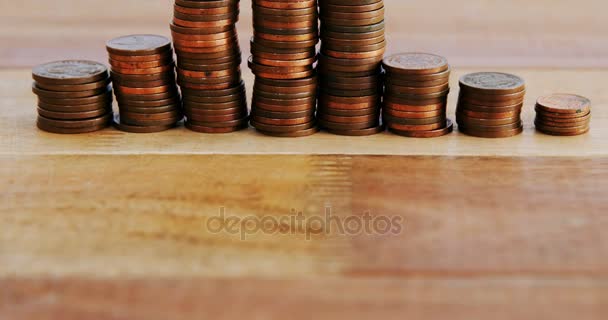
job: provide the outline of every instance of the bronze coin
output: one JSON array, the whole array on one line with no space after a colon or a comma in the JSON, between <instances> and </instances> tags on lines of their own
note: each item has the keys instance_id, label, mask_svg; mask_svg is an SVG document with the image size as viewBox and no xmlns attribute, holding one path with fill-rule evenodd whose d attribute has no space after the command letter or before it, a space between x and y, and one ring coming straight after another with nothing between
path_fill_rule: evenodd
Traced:
<instances>
[{"instance_id":1,"label":"bronze coin","mask_svg":"<svg viewBox=\"0 0 608 320\"><path fill-rule=\"evenodd\" d=\"M517 116L507 118L495 119L489 119L475 118L463 116L457 112L456 114L458 123L464 126L477 127L482 126L480 127L487 126L497 126L506 125L514 123L521 121L521 117L519 115Z\"/></svg>"},{"instance_id":2,"label":"bronze coin","mask_svg":"<svg viewBox=\"0 0 608 320\"><path fill-rule=\"evenodd\" d=\"M386 85L386 94L391 94L393 93L410 95L427 94L432 94L436 93L445 92L449 90L449 85L448 83L441 85L437 86L425 87L410 87L391 85Z\"/></svg>"},{"instance_id":3,"label":"bronze coin","mask_svg":"<svg viewBox=\"0 0 608 320\"><path fill-rule=\"evenodd\" d=\"M107 102L112 100L112 95L111 91L97 95L83 98L65 98L67 99L59 98L53 98L40 96L38 97L39 101L43 103L52 105L69 106L77 106L88 105L92 104L97 103Z\"/></svg>"},{"instance_id":4,"label":"bronze coin","mask_svg":"<svg viewBox=\"0 0 608 320\"><path fill-rule=\"evenodd\" d=\"M322 119L318 119L317 121L322 128L326 130L360 130L372 128L379 126L380 123L379 120L375 120L367 122L357 123L338 123L329 121Z\"/></svg>"},{"instance_id":5,"label":"bronze coin","mask_svg":"<svg viewBox=\"0 0 608 320\"><path fill-rule=\"evenodd\" d=\"M307 123L313 120L313 116L308 116L297 118L284 119L280 118L268 118L255 115L253 115L252 120L259 123L273 125L284 125L282 126L297 125Z\"/></svg>"},{"instance_id":6,"label":"bronze coin","mask_svg":"<svg viewBox=\"0 0 608 320\"><path fill-rule=\"evenodd\" d=\"M431 118L429 117L445 116L446 112L444 109L435 110L431 111L407 111L393 110L395 109L385 107L383 110L385 113L394 117L410 119Z\"/></svg>"},{"instance_id":7,"label":"bronze coin","mask_svg":"<svg viewBox=\"0 0 608 320\"><path fill-rule=\"evenodd\" d=\"M521 112L520 110L505 112L481 112L466 110L462 110L460 108L457 112L463 116L484 119L499 119L510 118L518 116L522 113Z\"/></svg>"},{"instance_id":8,"label":"bronze coin","mask_svg":"<svg viewBox=\"0 0 608 320\"><path fill-rule=\"evenodd\" d=\"M331 134L345 136L369 136L373 135L378 134L385 131L385 127L380 125L373 127L364 129L360 129L344 130L328 128L324 128L324 130Z\"/></svg>"},{"instance_id":9,"label":"bronze coin","mask_svg":"<svg viewBox=\"0 0 608 320\"><path fill-rule=\"evenodd\" d=\"M548 130L547 128L536 126L536 130L542 133L555 136L576 136L585 134L589 132L590 131L590 127L581 127L567 131L563 131L559 132Z\"/></svg>"},{"instance_id":10,"label":"bronze coin","mask_svg":"<svg viewBox=\"0 0 608 320\"><path fill-rule=\"evenodd\" d=\"M112 106L112 100L106 100L89 104L79 105L58 105L46 103L42 101L38 101L38 107L48 111L55 112L65 113L76 112L86 112L99 110L101 109L110 110Z\"/></svg>"},{"instance_id":11,"label":"bronze coin","mask_svg":"<svg viewBox=\"0 0 608 320\"><path fill-rule=\"evenodd\" d=\"M584 97L578 95L568 94L554 94L541 97L537 100L536 109L551 113L581 114L583 114L590 112L591 108L591 101Z\"/></svg>"},{"instance_id":12,"label":"bronze coin","mask_svg":"<svg viewBox=\"0 0 608 320\"><path fill-rule=\"evenodd\" d=\"M278 132L268 132L257 129L257 131L265 135L276 137L288 138L292 138L310 136L319 132L319 128L315 126L311 128L297 131L285 132L280 133Z\"/></svg>"},{"instance_id":13,"label":"bronze coin","mask_svg":"<svg viewBox=\"0 0 608 320\"><path fill-rule=\"evenodd\" d=\"M445 102L426 105L414 105L400 104L389 101L385 101L384 108L391 109L396 111L417 112L424 112L442 110L446 111L447 105Z\"/></svg>"},{"instance_id":14,"label":"bronze coin","mask_svg":"<svg viewBox=\"0 0 608 320\"><path fill-rule=\"evenodd\" d=\"M101 130L108 127L110 123L103 123L90 126L73 128L57 127L48 124L48 123L37 121L37 126L40 130L51 133L62 134L76 134L89 133Z\"/></svg>"},{"instance_id":15,"label":"bronze coin","mask_svg":"<svg viewBox=\"0 0 608 320\"><path fill-rule=\"evenodd\" d=\"M468 91L489 95L493 94L498 95L514 94L525 90L525 83L523 79L515 75L497 72L479 72L466 75L462 77L459 82L462 89Z\"/></svg>"},{"instance_id":16,"label":"bronze coin","mask_svg":"<svg viewBox=\"0 0 608 320\"><path fill-rule=\"evenodd\" d=\"M247 116L246 112L241 111L236 113L224 115L209 115L193 113L188 113L186 114L188 121L201 122L205 123L208 122L219 122L232 121L240 119Z\"/></svg>"},{"instance_id":17,"label":"bronze coin","mask_svg":"<svg viewBox=\"0 0 608 320\"><path fill-rule=\"evenodd\" d=\"M167 99L179 97L179 93L175 90L171 90L166 92L153 94L123 94L119 92L115 92L116 97L119 102L130 101L154 101Z\"/></svg>"},{"instance_id":18,"label":"bronze coin","mask_svg":"<svg viewBox=\"0 0 608 320\"><path fill-rule=\"evenodd\" d=\"M523 126L513 129L501 131L488 131L478 130L461 126L459 124L459 131L467 135L478 137L487 138L503 138L512 137L521 134L523 131Z\"/></svg>"},{"instance_id":19,"label":"bronze coin","mask_svg":"<svg viewBox=\"0 0 608 320\"><path fill-rule=\"evenodd\" d=\"M100 81L89 83L83 84L67 85L63 85L49 84L36 82L34 86L42 90L51 91L69 92L76 91L87 91L99 89L107 88L110 83L109 77Z\"/></svg>"},{"instance_id":20,"label":"bronze coin","mask_svg":"<svg viewBox=\"0 0 608 320\"><path fill-rule=\"evenodd\" d=\"M124 132L135 133L153 133L162 132L176 127L176 123L172 123L167 125L149 126L141 126L126 124L120 121L120 117L117 115L114 119L113 124L115 128L119 130Z\"/></svg>"},{"instance_id":21,"label":"bronze coin","mask_svg":"<svg viewBox=\"0 0 608 320\"><path fill-rule=\"evenodd\" d=\"M298 118L309 117L314 115L314 110L310 109L302 111L292 112L284 112L266 111L259 108L255 108L251 110L253 116L258 116L267 118L282 119L289 119Z\"/></svg>"},{"instance_id":22,"label":"bronze coin","mask_svg":"<svg viewBox=\"0 0 608 320\"><path fill-rule=\"evenodd\" d=\"M194 125L206 127L220 128L231 127L237 127L241 126L246 125L249 120L248 116L237 120L226 121L220 122L205 122L189 121L188 120L189 124Z\"/></svg>"},{"instance_id":23,"label":"bronze coin","mask_svg":"<svg viewBox=\"0 0 608 320\"><path fill-rule=\"evenodd\" d=\"M166 59L162 60L158 60L138 62L129 62L114 60L110 58L109 62L112 68L140 69L151 68L155 68L165 66L174 63L172 56Z\"/></svg>"},{"instance_id":24,"label":"bronze coin","mask_svg":"<svg viewBox=\"0 0 608 320\"><path fill-rule=\"evenodd\" d=\"M245 100L235 100L227 102L215 103L207 103L195 102L188 100L183 101L184 108L189 109L202 109L211 110L222 109L245 106L246 104Z\"/></svg>"},{"instance_id":25,"label":"bronze coin","mask_svg":"<svg viewBox=\"0 0 608 320\"><path fill-rule=\"evenodd\" d=\"M123 105L120 106L120 111L136 113L143 113L152 114L163 113L167 112L178 111L181 109L181 105L173 104L172 105L168 105L156 107L135 107Z\"/></svg>"},{"instance_id":26,"label":"bronze coin","mask_svg":"<svg viewBox=\"0 0 608 320\"><path fill-rule=\"evenodd\" d=\"M247 109L242 106L233 107L222 109L210 109L188 108L184 110L186 115L190 114L207 116L230 115L240 113L246 113Z\"/></svg>"},{"instance_id":27,"label":"bronze coin","mask_svg":"<svg viewBox=\"0 0 608 320\"><path fill-rule=\"evenodd\" d=\"M215 134L225 134L239 131L249 128L247 123L235 126L219 127L210 127L197 124L187 121L185 122L185 127L190 130L196 132L200 133Z\"/></svg>"},{"instance_id":28,"label":"bronze coin","mask_svg":"<svg viewBox=\"0 0 608 320\"><path fill-rule=\"evenodd\" d=\"M439 122L444 122L447 116L444 114L437 116L430 117L424 118L401 118L393 116L384 112L383 112L382 116L383 120L389 123L394 123L410 125L418 125L431 124Z\"/></svg>"},{"instance_id":29,"label":"bronze coin","mask_svg":"<svg viewBox=\"0 0 608 320\"><path fill-rule=\"evenodd\" d=\"M307 123L296 125L289 126L281 125L271 125L257 122L252 119L251 121L251 125L258 130L266 132L284 133L297 131L309 129L315 127L315 122L311 121Z\"/></svg>"},{"instance_id":30,"label":"bronze coin","mask_svg":"<svg viewBox=\"0 0 608 320\"><path fill-rule=\"evenodd\" d=\"M39 115L46 118L50 119L59 120L76 120L93 118L105 115L112 111L108 108L98 109L90 111L61 112L46 110L47 109L38 108L37 110Z\"/></svg>"},{"instance_id":31,"label":"bronze coin","mask_svg":"<svg viewBox=\"0 0 608 320\"><path fill-rule=\"evenodd\" d=\"M297 9L308 8L313 7L317 5L317 1L315 0L288 1L263 0L253 0L254 4L263 7L277 9Z\"/></svg>"},{"instance_id":32,"label":"bronze coin","mask_svg":"<svg viewBox=\"0 0 608 320\"><path fill-rule=\"evenodd\" d=\"M152 121L159 120L173 119L180 116L180 112L177 108L166 112L154 113L141 113L133 112L129 110L121 109L120 114L121 118L126 118L136 120L148 121L148 120Z\"/></svg>"},{"instance_id":33,"label":"bronze coin","mask_svg":"<svg viewBox=\"0 0 608 320\"><path fill-rule=\"evenodd\" d=\"M392 123L388 122L387 125L391 131L393 130L406 132L419 131L431 131L440 129L445 128L447 122L439 122L428 124L415 124L411 125L405 124ZM450 119L446 119L446 121L448 120Z\"/></svg>"},{"instance_id":34,"label":"bronze coin","mask_svg":"<svg viewBox=\"0 0 608 320\"><path fill-rule=\"evenodd\" d=\"M302 104L291 105L273 104L262 103L258 101L254 98L252 102L252 109L259 109L272 112L297 112L309 110L314 110L315 106L315 102L311 102Z\"/></svg>"},{"instance_id":35,"label":"bronze coin","mask_svg":"<svg viewBox=\"0 0 608 320\"><path fill-rule=\"evenodd\" d=\"M34 67L32 74L34 80L38 83L52 85L72 85L85 84L97 82L108 78L108 69L104 65L97 62L84 60L65 60L63 61L59 61L47 63Z\"/></svg>"},{"instance_id":36,"label":"bronze coin","mask_svg":"<svg viewBox=\"0 0 608 320\"><path fill-rule=\"evenodd\" d=\"M32 90L37 96L46 98L63 99L70 99L85 98L99 95L105 93L112 92L112 88L110 86L91 90L81 91L50 91L41 89L37 87L34 83L32 86Z\"/></svg>"},{"instance_id":37,"label":"bronze coin","mask_svg":"<svg viewBox=\"0 0 608 320\"><path fill-rule=\"evenodd\" d=\"M446 58L437 55L425 53L400 53L384 58L383 63L383 67L389 72L393 74L404 74L408 75L429 74L435 74L440 73L449 69L448 62Z\"/></svg>"},{"instance_id":38,"label":"bronze coin","mask_svg":"<svg viewBox=\"0 0 608 320\"><path fill-rule=\"evenodd\" d=\"M59 120L47 118L43 116L39 115L38 118L38 122L44 125L57 128L78 128L99 126L100 125L109 123L111 121L112 115L111 113L104 113L103 115L96 117L87 119L71 120Z\"/></svg>"},{"instance_id":39,"label":"bronze coin","mask_svg":"<svg viewBox=\"0 0 608 320\"><path fill-rule=\"evenodd\" d=\"M417 138L434 138L444 136L449 134L453 132L454 126L453 122L448 118L445 123L446 124L442 124L442 128L433 129L429 130L414 130L410 131L404 130L400 130L389 128L389 132L390 131L395 134L406 137Z\"/></svg>"},{"instance_id":40,"label":"bronze coin","mask_svg":"<svg viewBox=\"0 0 608 320\"><path fill-rule=\"evenodd\" d=\"M442 81L448 82L451 74L451 69L448 65L448 69L440 73L428 74L391 74L390 71L387 71L386 77L390 82L398 85L407 86L411 82L419 82Z\"/></svg>"},{"instance_id":41,"label":"bronze coin","mask_svg":"<svg viewBox=\"0 0 608 320\"><path fill-rule=\"evenodd\" d=\"M121 115L121 123L126 125L135 126L148 126L157 127L175 125L182 120L182 116L165 119L159 120L147 120L135 119L127 117L128 116Z\"/></svg>"},{"instance_id":42,"label":"bronze coin","mask_svg":"<svg viewBox=\"0 0 608 320\"><path fill-rule=\"evenodd\" d=\"M208 8L195 8L183 6L176 4L174 6L174 10L181 13L186 14L196 15L213 14L224 14L233 12L237 11L239 7L238 2L232 2L234 4L220 7Z\"/></svg>"},{"instance_id":43,"label":"bronze coin","mask_svg":"<svg viewBox=\"0 0 608 320\"><path fill-rule=\"evenodd\" d=\"M171 42L167 37L156 35L129 35L112 39L107 42L106 45L108 52L119 55L132 55L136 56L157 54L172 50L171 49Z\"/></svg>"}]
</instances>

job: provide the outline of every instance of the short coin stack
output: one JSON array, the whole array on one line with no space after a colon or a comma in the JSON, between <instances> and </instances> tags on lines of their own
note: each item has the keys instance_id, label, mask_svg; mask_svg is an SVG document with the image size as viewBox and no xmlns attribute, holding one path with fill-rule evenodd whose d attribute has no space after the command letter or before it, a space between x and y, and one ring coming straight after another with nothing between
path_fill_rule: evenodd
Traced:
<instances>
[{"instance_id":1,"label":"short coin stack","mask_svg":"<svg viewBox=\"0 0 608 320\"><path fill-rule=\"evenodd\" d=\"M380 0L325 0L320 3L321 35L322 42L318 68L320 77L320 89L318 119L322 127L330 133L342 135L357 136L376 134L384 130L380 123L380 111L382 91L381 70L381 62L386 48L384 13L384 2Z\"/></svg>"},{"instance_id":2,"label":"short coin stack","mask_svg":"<svg viewBox=\"0 0 608 320\"><path fill-rule=\"evenodd\" d=\"M546 134L558 136L570 136L581 135L588 132L590 128L591 110L591 101L584 97L571 94L551 94L553 95L544 96L538 99L536 105L536 116L535 125L537 130Z\"/></svg>"},{"instance_id":3,"label":"short coin stack","mask_svg":"<svg viewBox=\"0 0 608 320\"><path fill-rule=\"evenodd\" d=\"M317 101L317 78L314 64L317 59L316 45L319 41L318 32L318 13L316 0L291 1L287 0L253 0L253 16L254 36L251 42L251 56L248 62L250 68L256 77L253 95L251 124L260 132L267 135L281 137L296 137L307 136L318 132L315 117Z\"/></svg>"},{"instance_id":4,"label":"short coin stack","mask_svg":"<svg viewBox=\"0 0 608 320\"><path fill-rule=\"evenodd\" d=\"M38 116L37 125L41 130L54 133L68 134L86 133L101 130L112 123L112 92L107 68L102 64L96 62L79 60L66 60L42 64L33 69L33 77L35 81L32 87L33 92L38 96Z\"/></svg>"},{"instance_id":5,"label":"short coin stack","mask_svg":"<svg viewBox=\"0 0 608 320\"><path fill-rule=\"evenodd\" d=\"M160 132L174 127L182 118L180 96L175 81L175 77L172 46L169 40L165 37L154 35L130 35L113 39L107 42L106 47L109 54L109 61L112 68L111 75L119 107L120 117L115 117L115 126L120 130L128 132L143 133Z\"/></svg>"},{"instance_id":6,"label":"short coin stack","mask_svg":"<svg viewBox=\"0 0 608 320\"><path fill-rule=\"evenodd\" d=\"M184 110L187 119L186 127L193 131L205 133L228 133L247 128L247 105L245 88L241 74L241 54L235 25L239 16L239 0L175 0L174 17L171 30L177 57L178 82L182 90Z\"/></svg>"},{"instance_id":7,"label":"short coin stack","mask_svg":"<svg viewBox=\"0 0 608 320\"><path fill-rule=\"evenodd\" d=\"M520 134L523 130L521 115L525 94L525 83L523 79L514 75L495 72L481 72L463 76L460 80L460 92L457 110L457 120L460 131L468 135L487 138L501 138L514 136Z\"/></svg>"},{"instance_id":8,"label":"short coin stack","mask_svg":"<svg viewBox=\"0 0 608 320\"><path fill-rule=\"evenodd\" d=\"M440 56L424 53L400 53L383 59L383 66L386 72L385 79L385 92L383 110L383 119L390 131L396 134L408 137L431 138L445 135L453 132L453 123L446 116L449 87L450 68L446 59Z\"/></svg>"}]
</instances>

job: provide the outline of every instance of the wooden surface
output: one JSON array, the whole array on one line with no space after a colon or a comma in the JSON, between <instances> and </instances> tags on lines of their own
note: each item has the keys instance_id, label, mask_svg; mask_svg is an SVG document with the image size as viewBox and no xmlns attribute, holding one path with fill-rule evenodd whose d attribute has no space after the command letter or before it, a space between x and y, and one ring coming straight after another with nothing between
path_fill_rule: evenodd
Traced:
<instances>
[{"instance_id":1,"label":"wooden surface","mask_svg":"<svg viewBox=\"0 0 608 320\"><path fill-rule=\"evenodd\" d=\"M453 114L459 74L488 69L518 73L528 81L524 135L504 140L484 140L456 134L433 140L406 139L386 134L364 138L349 138L320 134L305 139L273 139L249 131L219 136L200 135L181 129L150 135L126 134L109 129L93 134L63 137L35 130L35 98L29 90L31 65L63 57L105 60L104 41L117 35L140 32L168 34L171 1L146 0L66 1L25 0L0 4L0 182L0 319L235 319L333 318L372 319L605 319L608 314L608 137L608 94L605 89L608 76L608 26L605 1L516 0L505 2L474 0L455 2L386 0L390 51L429 51L446 55L455 68L449 114ZM321 214L328 205L339 218L369 214L403 218L403 231L396 235L344 235L336 232L314 235L308 241L302 232L289 235L252 235L244 241L228 233L212 234L203 226L223 208L234 216L286 216L293 208L309 217ZM534 98L552 92L576 92L594 100L592 131L587 135L568 139L535 134L532 125ZM251 30L249 2L243 1L239 30L244 53ZM251 73L244 74L250 88Z\"/></svg>"}]
</instances>

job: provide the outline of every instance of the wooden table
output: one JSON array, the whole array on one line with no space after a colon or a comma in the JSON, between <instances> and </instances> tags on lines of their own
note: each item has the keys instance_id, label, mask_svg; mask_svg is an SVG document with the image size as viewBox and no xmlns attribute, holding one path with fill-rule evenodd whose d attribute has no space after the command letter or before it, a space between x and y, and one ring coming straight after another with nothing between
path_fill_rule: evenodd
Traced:
<instances>
[{"instance_id":1,"label":"wooden table","mask_svg":"<svg viewBox=\"0 0 608 320\"><path fill-rule=\"evenodd\" d=\"M386 0L390 52L418 50L447 55L454 67L450 112L454 113L458 76L468 72L488 69L518 73L528 81L525 113L526 130L521 136L500 140L477 139L457 133L433 140L408 139L386 134L362 138L338 137L323 133L303 139L278 139L261 136L252 130L221 136L195 134L182 128L152 135L127 134L109 129L98 133L73 136L46 134L35 129L35 98L30 91L30 66L53 59L78 58L105 60L104 41L118 35L141 32L167 34L171 13L171 1L130 0L80 1L21 0L0 3L0 116L0 319L287 319L552 319L605 319L608 312L608 67L608 24L604 16L608 6L602 0L560 1L416 1ZM211 233L205 224L222 209L236 217L289 215L292 209L310 217L322 214L328 205L340 220L365 214L403 218L402 231L395 235L341 234L335 231L313 235L306 241L307 229L285 235L254 234L243 240L229 232ZM551 92L576 92L594 100L592 131L586 135L567 139L536 134L532 124L534 98ZM239 31L244 53L251 31L250 2L243 2ZM253 76L244 68L249 88Z\"/></svg>"}]
</instances>

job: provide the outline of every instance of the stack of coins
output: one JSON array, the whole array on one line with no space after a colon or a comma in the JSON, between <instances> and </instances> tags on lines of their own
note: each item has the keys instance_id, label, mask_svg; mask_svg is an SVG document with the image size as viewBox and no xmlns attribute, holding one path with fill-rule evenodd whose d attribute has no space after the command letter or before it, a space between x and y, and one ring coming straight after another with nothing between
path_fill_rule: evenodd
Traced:
<instances>
[{"instance_id":1,"label":"stack of coins","mask_svg":"<svg viewBox=\"0 0 608 320\"><path fill-rule=\"evenodd\" d=\"M383 128L380 124L380 111L382 91L381 70L381 63L386 47L384 20L384 4L382 0L325 0L320 3L321 35L322 44L319 60L320 90L318 120L321 126L329 132L335 134L356 136L369 135L381 132Z\"/></svg>"},{"instance_id":2,"label":"stack of coins","mask_svg":"<svg viewBox=\"0 0 608 320\"><path fill-rule=\"evenodd\" d=\"M267 135L281 137L296 137L307 136L318 132L315 117L317 101L317 78L314 66L317 59L316 45L319 41L318 30L318 12L316 0L287 1L265 0L253 0L253 16L254 36L251 42L251 56L248 62L250 68L256 77L253 95L251 123L259 132Z\"/></svg>"},{"instance_id":3,"label":"stack of coins","mask_svg":"<svg viewBox=\"0 0 608 320\"><path fill-rule=\"evenodd\" d=\"M591 101L584 97L571 94L551 94L553 95L544 96L538 99L536 105L536 116L535 125L537 130L546 134L560 136L571 136L580 135L588 132L590 128L591 110Z\"/></svg>"},{"instance_id":4,"label":"stack of coins","mask_svg":"<svg viewBox=\"0 0 608 320\"><path fill-rule=\"evenodd\" d=\"M32 74L34 81L32 88L34 93L38 96L38 116L37 125L41 130L54 133L67 134L85 133L100 130L111 124L112 116L112 92L107 68L102 64L90 61L74 60L67 60L48 63L35 67Z\"/></svg>"},{"instance_id":5,"label":"stack of coins","mask_svg":"<svg viewBox=\"0 0 608 320\"><path fill-rule=\"evenodd\" d=\"M468 135L487 138L501 138L514 136L520 134L523 130L521 115L525 93L525 83L523 79L515 75L493 72L481 72L463 76L460 80L460 92L457 110L457 120L460 131Z\"/></svg>"},{"instance_id":6,"label":"stack of coins","mask_svg":"<svg viewBox=\"0 0 608 320\"><path fill-rule=\"evenodd\" d=\"M180 96L175 81L173 54L171 43L166 37L154 35L130 35L113 39L107 42L106 47L109 54L109 62L112 68L111 75L119 108L120 117L115 117L115 126L120 130L128 132L143 133L160 132L174 127L182 118Z\"/></svg>"},{"instance_id":7,"label":"stack of coins","mask_svg":"<svg viewBox=\"0 0 608 320\"><path fill-rule=\"evenodd\" d=\"M453 131L453 122L447 118L447 99L449 92L449 84L450 68L446 59L440 56L424 53L401 53L383 59L383 66L386 72L385 79L385 92L383 110L383 119L390 131L396 134L409 137L431 138L445 135Z\"/></svg>"},{"instance_id":8,"label":"stack of coins","mask_svg":"<svg viewBox=\"0 0 608 320\"><path fill-rule=\"evenodd\" d=\"M235 24L239 16L239 0L175 0L174 17L171 30L177 57L178 82L182 90L184 110L187 119L186 127L193 131L205 133L229 133L248 127L246 93L240 70L241 56Z\"/></svg>"}]
</instances>

